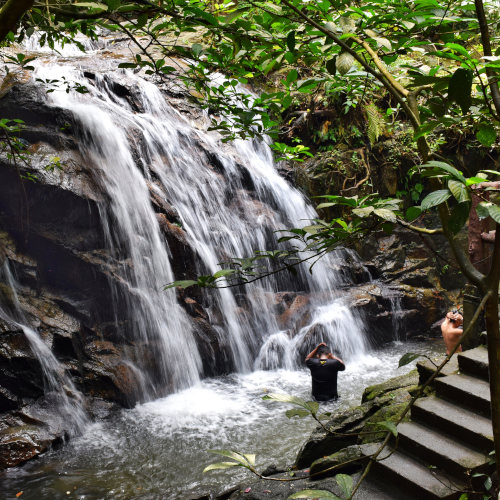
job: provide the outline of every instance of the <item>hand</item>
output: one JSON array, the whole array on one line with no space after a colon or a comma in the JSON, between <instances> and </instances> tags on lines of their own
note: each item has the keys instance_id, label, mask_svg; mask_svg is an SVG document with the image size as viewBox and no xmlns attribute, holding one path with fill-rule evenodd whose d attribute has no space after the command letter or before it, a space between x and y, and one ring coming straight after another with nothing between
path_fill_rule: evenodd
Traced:
<instances>
[{"instance_id":1,"label":"hand","mask_svg":"<svg viewBox=\"0 0 500 500\"><path fill-rule=\"evenodd\" d=\"M321 346L326 346L326 344L327 343L323 342L319 344L318 345L317 347L319 348Z\"/></svg>"}]
</instances>

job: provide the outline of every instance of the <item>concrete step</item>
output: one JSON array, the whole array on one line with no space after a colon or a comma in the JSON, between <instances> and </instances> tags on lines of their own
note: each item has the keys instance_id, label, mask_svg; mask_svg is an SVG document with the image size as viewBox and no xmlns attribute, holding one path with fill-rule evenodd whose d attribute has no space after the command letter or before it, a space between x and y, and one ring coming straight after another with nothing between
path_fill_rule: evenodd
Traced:
<instances>
[{"instance_id":1,"label":"concrete step","mask_svg":"<svg viewBox=\"0 0 500 500\"><path fill-rule=\"evenodd\" d=\"M490 416L491 412L491 404L489 383L485 380L475 377L463 374L457 374L435 379L434 384L435 389L438 396L453 402L462 407L466 407L472 410L480 413L486 416Z\"/></svg>"},{"instance_id":2,"label":"concrete step","mask_svg":"<svg viewBox=\"0 0 500 500\"><path fill-rule=\"evenodd\" d=\"M485 453L479 452L456 440L421 424L414 422L406 422L398 425L399 451L406 452L429 465L435 466L464 481L474 473L488 472L490 468L489 462L491 457Z\"/></svg>"},{"instance_id":3,"label":"concrete step","mask_svg":"<svg viewBox=\"0 0 500 500\"><path fill-rule=\"evenodd\" d=\"M412 421L422 423L426 425L466 443L479 450L489 453L494 448L493 437L492 424L490 419L484 416L463 408L458 407L454 404L442 399L433 396L419 399L412 408L411 413Z\"/></svg>"},{"instance_id":4,"label":"concrete step","mask_svg":"<svg viewBox=\"0 0 500 500\"><path fill-rule=\"evenodd\" d=\"M478 347L470 350L468 350L458 354L458 363L460 371L463 373L475 376L484 380L489 381L488 365L489 367L487 347L483 346Z\"/></svg>"},{"instance_id":5,"label":"concrete step","mask_svg":"<svg viewBox=\"0 0 500 500\"><path fill-rule=\"evenodd\" d=\"M383 481L387 484L394 485L406 492L404 499L433 500L454 500L460 498L460 491L465 490L465 485L443 473L438 472L399 452L386 448L379 457L379 461L374 464L367 478L375 478ZM379 444L364 446L364 453L368 455L373 453L379 448Z\"/></svg>"}]
</instances>

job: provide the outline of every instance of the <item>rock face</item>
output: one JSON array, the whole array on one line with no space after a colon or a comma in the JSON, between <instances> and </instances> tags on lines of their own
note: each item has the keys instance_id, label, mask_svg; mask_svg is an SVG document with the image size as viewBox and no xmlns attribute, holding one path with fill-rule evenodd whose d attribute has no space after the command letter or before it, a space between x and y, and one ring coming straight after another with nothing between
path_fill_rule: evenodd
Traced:
<instances>
[{"instance_id":1,"label":"rock face","mask_svg":"<svg viewBox=\"0 0 500 500\"><path fill-rule=\"evenodd\" d=\"M43 370L23 331L16 323L16 314L10 314L16 307L21 309L26 323L34 329L59 362L60 366L86 398L85 405L88 413L105 417L114 406L131 407L142 397L141 380L129 361L139 355L153 375L157 369L154 343L142 344L134 338L126 313L117 300L125 285L118 271L125 261L106 249L104 229L99 211L106 199L78 150L76 129L71 114L61 109L47 106L39 88L24 80L10 86L1 100L3 118L21 119L26 123L21 137L31 153L28 163L18 163L17 169L4 155L0 155L0 468L16 465L44 451L53 443L64 438L67 431L63 421L53 426L54 414L38 410L46 404ZM155 180L150 179L151 202L172 255L176 279L191 279L195 275L194 252L188 246L175 209L168 204ZM180 301L191 318L197 341L204 360L204 374L213 375L228 371L231 367L223 352L218 336L208 321L208 314L200 303L201 296L184 294ZM47 166L55 155L59 158L64 170ZM7 269L16 281L16 297L6 277ZM133 96L131 89L116 89L124 95Z\"/></svg>"}]
</instances>

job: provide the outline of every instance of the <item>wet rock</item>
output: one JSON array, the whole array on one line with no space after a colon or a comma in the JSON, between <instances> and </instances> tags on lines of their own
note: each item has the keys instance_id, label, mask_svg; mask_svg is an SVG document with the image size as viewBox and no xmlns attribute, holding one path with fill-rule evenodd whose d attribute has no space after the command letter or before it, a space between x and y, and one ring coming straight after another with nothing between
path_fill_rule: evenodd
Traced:
<instances>
[{"instance_id":1,"label":"wet rock","mask_svg":"<svg viewBox=\"0 0 500 500\"><path fill-rule=\"evenodd\" d=\"M419 376L417 370L412 370L412 371L404 375L392 378L385 382L367 387L364 391L362 397L362 403L373 400L393 391L397 389L416 386L419 382Z\"/></svg>"},{"instance_id":2,"label":"wet rock","mask_svg":"<svg viewBox=\"0 0 500 500\"><path fill-rule=\"evenodd\" d=\"M348 474L352 474L359 471L366 460L366 456L363 454L361 445L351 445L329 456L315 460L310 467L310 477L314 480L334 476L339 473Z\"/></svg>"},{"instance_id":3,"label":"wet rock","mask_svg":"<svg viewBox=\"0 0 500 500\"><path fill-rule=\"evenodd\" d=\"M51 436L47 433L45 433L37 427L25 425L24 426L12 427L5 431L0 432L0 469L11 467L21 464L47 450L52 442Z\"/></svg>"}]
</instances>

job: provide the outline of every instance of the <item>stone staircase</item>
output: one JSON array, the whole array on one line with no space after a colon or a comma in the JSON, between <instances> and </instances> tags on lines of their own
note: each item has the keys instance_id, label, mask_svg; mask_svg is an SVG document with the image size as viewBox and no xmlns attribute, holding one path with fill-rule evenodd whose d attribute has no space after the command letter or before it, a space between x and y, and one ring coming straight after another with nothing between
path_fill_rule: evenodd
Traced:
<instances>
[{"instance_id":1,"label":"stone staircase","mask_svg":"<svg viewBox=\"0 0 500 500\"><path fill-rule=\"evenodd\" d=\"M374 463L369 478L373 481L383 481L386 487L391 484L399 491L405 492L402 498L429 499L458 499L463 491L471 489L471 485L480 486L485 478L473 478L473 474L492 472L489 453L493 448L493 436L490 416L490 399L487 351L483 346L458 354L459 372L435 379L433 384L437 395L419 399L412 408L411 421L398 424L398 439L379 456L380 461ZM375 444L363 447L367 456L377 450L380 445Z\"/></svg>"}]
</instances>

